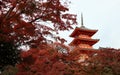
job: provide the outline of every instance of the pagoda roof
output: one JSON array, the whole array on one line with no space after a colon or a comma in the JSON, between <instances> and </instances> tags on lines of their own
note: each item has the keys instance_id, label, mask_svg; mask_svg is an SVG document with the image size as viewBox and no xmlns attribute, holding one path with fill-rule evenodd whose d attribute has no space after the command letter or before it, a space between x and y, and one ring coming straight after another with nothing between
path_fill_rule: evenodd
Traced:
<instances>
[{"instance_id":1,"label":"pagoda roof","mask_svg":"<svg viewBox=\"0 0 120 75\"><path fill-rule=\"evenodd\" d=\"M70 37L74 37L79 34L81 33L79 32L81 32L90 33L88 34L87 35L91 36L95 34L98 30L89 29L84 26L80 26L82 27L76 27L75 29L70 36Z\"/></svg>"},{"instance_id":2,"label":"pagoda roof","mask_svg":"<svg viewBox=\"0 0 120 75\"><path fill-rule=\"evenodd\" d=\"M100 39L95 39L83 38L78 38L80 37L76 38L68 45L72 45L71 46L78 44L77 45L81 43L79 42L83 42L89 44L91 46L98 42L99 40Z\"/></svg>"}]
</instances>

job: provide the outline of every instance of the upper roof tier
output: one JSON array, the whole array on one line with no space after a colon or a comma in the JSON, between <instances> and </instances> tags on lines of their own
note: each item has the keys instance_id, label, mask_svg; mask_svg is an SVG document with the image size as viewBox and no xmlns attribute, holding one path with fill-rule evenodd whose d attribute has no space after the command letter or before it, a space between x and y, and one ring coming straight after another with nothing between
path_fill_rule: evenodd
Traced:
<instances>
[{"instance_id":1,"label":"upper roof tier","mask_svg":"<svg viewBox=\"0 0 120 75\"><path fill-rule=\"evenodd\" d=\"M70 36L71 37L75 37L81 34L82 34L85 35L83 34L90 36L90 37L94 35L98 30L89 29L82 25L81 27L76 27L75 29Z\"/></svg>"}]
</instances>

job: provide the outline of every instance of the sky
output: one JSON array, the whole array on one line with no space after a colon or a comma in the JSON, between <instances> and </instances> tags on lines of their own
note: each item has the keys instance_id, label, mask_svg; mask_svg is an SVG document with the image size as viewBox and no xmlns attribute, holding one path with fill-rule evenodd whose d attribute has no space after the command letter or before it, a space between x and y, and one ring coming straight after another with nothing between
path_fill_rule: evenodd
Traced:
<instances>
[{"instance_id":1,"label":"sky","mask_svg":"<svg viewBox=\"0 0 120 75\"><path fill-rule=\"evenodd\" d=\"M120 38L119 40L120 36L120 0L68 0L72 2L71 3L69 6L70 10L70 13L78 15L77 16L77 20L78 24L77 27L80 27L81 25L81 11L83 14L84 26L90 29L97 29L98 31L92 38L96 39L100 39L100 40L96 45L95 43L94 48L105 47L107 47L119 49L120 47ZM74 39L69 37L69 35L74 31L72 30L69 31L65 31L60 33L60 36L65 38L67 41L66 45L67 44L68 44Z\"/></svg>"}]
</instances>

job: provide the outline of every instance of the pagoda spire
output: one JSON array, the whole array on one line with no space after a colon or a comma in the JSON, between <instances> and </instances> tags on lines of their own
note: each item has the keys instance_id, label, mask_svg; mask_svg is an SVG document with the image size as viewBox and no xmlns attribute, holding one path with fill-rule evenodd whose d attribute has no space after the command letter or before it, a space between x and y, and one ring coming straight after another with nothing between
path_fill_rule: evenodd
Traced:
<instances>
[{"instance_id":1,"label":"pagoda spire","mask_svg":"<svg viewBox=\"0 0 120 75\"><path fill-rule=\"evenodd\" d=\"M84 26L83 19L83 14L81 12L81 26Z\"/></svg>"}]
</instances>

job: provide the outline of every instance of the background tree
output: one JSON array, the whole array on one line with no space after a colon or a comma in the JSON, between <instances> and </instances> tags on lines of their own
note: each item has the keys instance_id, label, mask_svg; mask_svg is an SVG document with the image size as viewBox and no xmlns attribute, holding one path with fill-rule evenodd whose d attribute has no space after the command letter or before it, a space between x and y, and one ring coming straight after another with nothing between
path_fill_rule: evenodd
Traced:
<instances>
[{"instance_id":1,"label":"background tree","mask_svg":"<svg viewBox=\"0 0 120 75\"><path fill-rule=\"evenodd\" d=\"M42 48L44 49L34 48L32 48L29 50L25 52L24 50L21 54L22 60L22 62L21 63L17 65L19 73L18 71L17 75L75 75L75 66L71 66L74 64L70 63L71 62L74 58L72 60L70 59L69 58L69 48L61 44L56 43L52 45L46 45L48 46L44 45L46 46Z\"/></svg>"},{"instance_id":2,"label":"background tree","mask_svg":"<svg viewBox=\"0 0 120 75\"><path fill-rule=\"evenodd\" d=\"M120 75L120 67L119 69L120 65L120 50L115 49L111 48L100 48L99 51L97 51L94 53L90 55L89 56L88 60L87 60L84 62L83 63L87 64L85 65L81 65L81 67L84 73L84 75Z\"/></svg>"},{"instance_id":3,"label":"background tree","mask_svg":"<svg viewBox=\"0 0 120 75\"><path fill-rule=\"evenodd\" d=\"M18 47L14 45L13 42L10 42L0 41L0 71L3 71L6 66L10 65L15 66L16 62L17 64L19 59L20 61L20 55L19 57L20 52L21 51L16 48Z\"/></svg>"},{"instance_id":4,"label":"background tree","mask_svg":"<svg viewBox=\"0 0 120 75\"><path fill-rule=\"evenodd\" d=\"M18 71L18 69L16 67L9 65L5 67L4 66L4 70L0 75L16 75Z\"/></svg>"}]
</instances>

